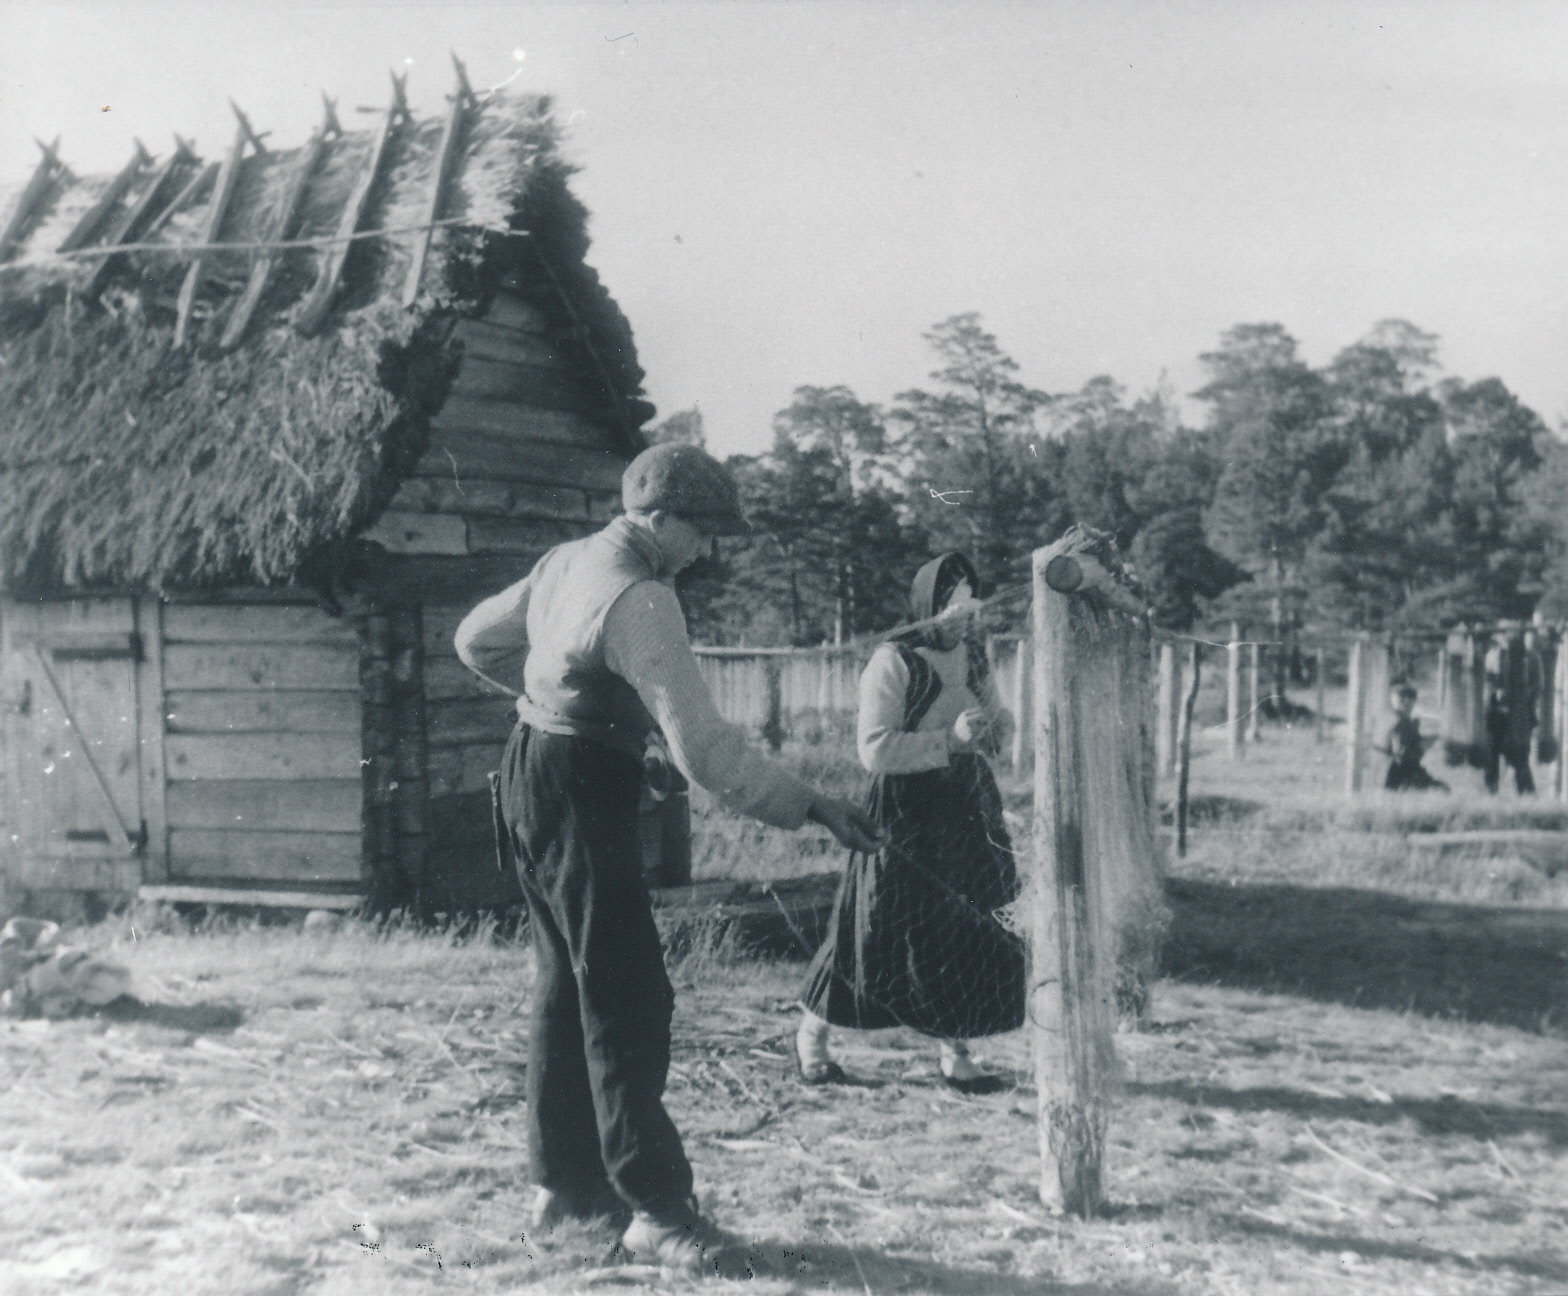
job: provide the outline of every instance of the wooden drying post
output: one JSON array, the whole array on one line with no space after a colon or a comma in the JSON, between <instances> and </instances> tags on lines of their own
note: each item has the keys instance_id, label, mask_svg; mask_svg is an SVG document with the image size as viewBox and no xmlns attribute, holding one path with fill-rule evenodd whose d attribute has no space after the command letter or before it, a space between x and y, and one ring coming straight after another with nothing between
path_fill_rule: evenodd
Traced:
<instances>
[{"instance_id":1,"label":"wooden drying post","mask_svg":"<svg viewBox=\"0 0 1568 1296\"><path fill-rule=\"evenodd\" d=\"M1321 743L1327 740L1326 695L1326 671L1327 661L1326 648L1320 645L1315 652L1315 664L1314 673L1316 692L1316 700L1314 736L1316 742Z\"/></svg>"},{"instance_id":2,"label":"wooden drying post","mask_svg":"<svg viewBox=\"0 0 1568 1296\"><path fill-rule=\"evenodd\" d=\"M1074 547L1083 542L1072 532L1061 542L1033 554L1034 834L1037 873L1032 920L1032 965L1028 1015L1034 1027L1034 1059L1039 1095L1040 1197L1048 1208L1089 1216L1101 1202L1101 1165L1114 1063L1114 951L1108 946L1108 902L1092 837L1086 839L1088 802L1105 790L1086 788L1082 760L1087 708L1106 705L1104 699L1084 696L1079 676L1086 668L1079 639L1133 620L1145 636L1138 650L1147 669L1147 615L1132 594L1095 559Z\"/></svg>"},{"instance_id":3,"label":"wooden drying post","mask_svg":"<svg viewBox=\"0 0 1568 1296\"><path fill-rule=\"evenodd\" d=\"M1247 717L1246 735L1248 744L1256 744L1259 735L1260 697L1260 645L1255 642L1247 644L1249 695L1249 709Z\"/></svg>"},{"instance_id":4,"label":"wooden drying post","mask_svg":"<svg viewBox=\"0 0 1568 1296\"><path fill-rule=\"evenodd\" d=\"M322 125L310 138L297 161L280 205L260 241L271 243L288 239L294 227L310 181L318 166L330 140L341 137L342 133L332 101L323 96L325 112ZM245 289L233 308L219 345L222 350L233 349L241 340L282 257L279 251L269 250L256 253Z\"/></svg>"},{"instance_id":5,"label":"wooden drying post","mask_svg":"<svg viewBox=\"0 0 1568 1296\"><path fill-rule=\"evenodd\" d=\"M1199 687L1201 663L1201 645L1194 640L1191 649L1189 677L1180 708L1177 740L1178 782L1176 815L1177 819L1177 855L1185 857L1189 802L1189 786L1192 724Z\"/></svg>"},{"instance_id":6,"label":"wooden drying post","mask_svg":"<svg viewBox=\"0 0 1568 1296\"><path fill-rule=\"evenodd\" d=\"M219 172L215 191L199 239L204 248L216 242L236 188L239 169L247 142L259 152L263 151L261 137L255 134L241 110L231 102L231 107L239 121L235 138ZM191 311L210 256L207 250L199 250L195 254L179 293L174 346L183 346L187 333Z\"/></svg>"},{"instance_id":7,"label":"wooden drying post","mask_svg":"<svg viewBox=\"0 0 1568 1296\"><path fill-rule=\"evenodd\" d=\"M458 83L443 129L431 178L429 196L420 223L423 227L414 236L411 260L401 299L405 307L412 306L417 299L432 234L431 224L440 217L453 164L458 155L467 109L476 102L468 82L463 64L453 54L453 61Z\"/></svg>"},{"instance_id":8,"label":"wooden drying post","mask_svg":"<svg viewBox=\"0 0 1568 1296\"><path fill-rule=\"evenodd\" d=\"M48 145L35 140L43 155L20 197L10 219L0 233L0 263L5 262L23 242L36 217L40 214L56 181L67 173L67 169L58 156L59 137Z\"/></svg>"},{"instance_id":9,"label":"wooden drying post","mask_svg":"<svg viewBox=\"0 0 1568 1296\"><path fill-rule=\"evenodd\" d=\"M320 330L330 312L352 244L350 240L358 232L378 181L385 169L389 148L400 124L411 120L406 98L406 76L392 74L393 100L383 119L364 170L345 208L336 231L336 241L321 250L316 279L297 309L295 329L308 337Z\"/></svg>"},{"instance_id":10,"label":"wooden drying post","mask_svg":"<svg viewBox=\"0 0 1568 1296\"><path fill-rule=\"evenodd\" d=\"M1157 686L1157 766L1162 773L1175 769L1179 738L1178 695L1179 687L1175 645L1170 642L1159 644Z\"/></svg>"},{"instance_id":11,"label":"wooden drying post","mask_svg":"<svg viewBox=\"0 0 1568 1296\"><path fill-rule=\"evenodd\" d=\"M1360 792L1366 753L1364 718L1366 708L1367 642L1365 635L1358 635L1349 646L1349 681L1346 710L1346 791L1352 794Z\"/></svg>"},{"instance_id":12,"label":"wooden drying post","mask_svg":"<svg viewBox=\"0 0 1568 1296\"><path fill-rule=\"evenodd\" d=\"M1227 751L1232 760L1243 758L1245 746L1244 726L1241 711L1241 627L1232 622L1230 638L1227 648L1226 707Z\"/></svg>"},{"instance_id":13,"label":"wooden drying post","mask_svg":"<svg viewBox=\"0 0 1568 1296\"><path fill-rule=\"evenodd\" d=\"M1553 768L1552 788L1558 799L1568 801L1568 642L1560 640L1555 665L1554 709L1556 724L1557 753Z\"/></svg>"}]
</instances>

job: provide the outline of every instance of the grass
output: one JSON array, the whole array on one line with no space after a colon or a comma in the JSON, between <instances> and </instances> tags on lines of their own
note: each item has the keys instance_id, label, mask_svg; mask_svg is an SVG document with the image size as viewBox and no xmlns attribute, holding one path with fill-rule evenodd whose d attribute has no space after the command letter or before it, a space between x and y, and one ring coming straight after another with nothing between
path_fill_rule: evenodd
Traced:
<instances>
[{"instance_id":1,"label":"grass","mask_svg":"<svg viewBox=\"0 0 1568 1296\"><path fill-rule=\"evenodd\" d=\"M669 962L678 993L668 1104L687 1141L705 1211L736 1236L754 1277L705 1285L772 1296L811 1291L1022 1293L1560 1293L1568 1289L1568 1107L1561 1081L1568 1068L1568 905L1560 881L1522 862L1410 850L1408 824L1519 823L1551 808L1459 785L1452 797L1347 801L1338 790L1342 754L1304 729L1268 728L1242 766L1205 732L1195 762L1193 851L1170 864L1173 923L1147 1029L1117 1036L1123 1074L1106 1157L1107 1208L1093 1220L1051 1217L1039 1207L1036 1105L1025 1032L977 1046L1011 1084L998 1096L964 1099L939 1084L932 1044L908 1032L835 1033L834 1052L862 1085L819 1091L798 1086L788 1060L802 966L750 957L718 927L698 923L671 934ZM321 932L227 921L191 928L149 909L74 934L132 967L144 1005L60 1022L0 1021L0 1289L10 1293L389 1293L683 1289L684 1282L617 1263L611 1234L580 1226L532 1237L522 1101L530 959L517 941L351 924ZM741 827L697 803L699 870L775 877L837 868L840 856L803 835ZM786 753L804 770L848 795L861 775L822 747ZM1027 833L1027 789L1006 778L1018 834Z\"/></svg>"}]
</instances>

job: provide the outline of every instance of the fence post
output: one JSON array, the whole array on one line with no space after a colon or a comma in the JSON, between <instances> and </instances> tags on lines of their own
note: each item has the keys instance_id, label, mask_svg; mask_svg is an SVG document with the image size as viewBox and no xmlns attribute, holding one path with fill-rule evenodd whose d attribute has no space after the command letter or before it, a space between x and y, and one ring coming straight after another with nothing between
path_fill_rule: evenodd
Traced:
<instances>
[{"instance_id":1,"label":"fence post","mask_svg":"<svg viewBox=\"0 0 1568 1296\"><path fill-rule=\"evenodd\" d=\"M1242 759L1245 744L1243 724L1241 713L1241 665L1240 626L1232 622L1230 640L1227 646L1226 711L1227 747L1229 756L1234 760Z\"/></svg>"},{"instance_id":2,"label":"fence post","mask_svg":"<svg viewBox=\"0 0 1568 1296\"><path fill-rule=\"evenodd\" d=\"M1177 854L1183 858L1186 853L1192 723L1198 694L1201 664L1201 645L1194 640L1191 650L1189 677L1180 709L1178 737Z\"/></svg>"},{"instance_id":3,"label":"fence post","mask_svg":"<svg viewBox=\"0 0 1568 1296\"><path fill-rule=\"evenodd\" d=\"M1255 642L1248 644L1249 706L1246 737L1249 743L1257 743L1259 734L1260 690L1260 645Z\"/></svg>"},{"instance_id":4,"label":"fence post","mask_svg":"<svg viewBox=\"0 0 1568 1296\"><path fill-rule=\"evenodd\" d=\"M831 731L830 725L832 677L830 661L825 646L816 650L817 682L817 714L819 739L825 739Z\"/></svg>"},{"instance_id":5,"label":"fence post","mask_svg":"<svg viewBox=\"0 0 1568 1296\"><path fill-rule=\"evenodd\" d=\"M1151 752L1146 733L1150 662L1147 621L1134 610L1134 599L1087 553L1078 531L1033 555L1034 845L1037 872L1033 895L1029 1020L1033 1023L1041 1167L1040 1198L1047 1207L1089 1216L1101 1201L1101 1163L1114 1069L1114 986L1120 930L1116 921L1132 911L1138 879L1153 879L1152 790L1146 769ZM1133 713L1145 718L1132 726L1123 722Z\"/></svg>"},{"instance_id":6,"label":"fence post","mask_svg":"<svg viewBox=\"0 0 1568 1296\"><path fill-rule=\"evenodd\" d=\"M1536 713L1540 720L1535 740L1536 760L1543 765L1554 765L1557 758L1557 749L1562 736L1557 726L1557 660L1562 650L1559 637L1555 629L1540 627L1535 630L1539 668L1539 701Z\"/></svg>"},{"instance_id":7,"label":"fence post","mask_svg":"<svg viewBox=\"0 0 1568 1296\"><path fill-rule=\"evenodd\" d=\"M781 750L784 733L783 723L782 682L782 663L778 657L772 656L765 659L766 681L766 718L761 732L772 752L777 753Z\"/></svg>"},{"instance_id":8,"label":"fence post","mask_svg":"<svg viewBox=\"0 0 1568 1296\"><path fill-rule=\"evenodd\" d=\"M1349 684L1346 709L1346 791L1352 794L1360 792L1362 783L1362 767L1365 755L1365 738L1364 727L1367 641L1365 635L1358 635L1349 645Z\"/></svg>"},{"instance_id":9,"label":"fence post","mask_svg":"<svg viewBox=\"0 0 1568 1296\"><path fill-rule=\"evenodd\" d=\"M1326 673L1327 655L1325 646L1319 645L1315 652L1315 664L1316 710L1314 736L1317 743L1321 743L1327 740L1326 694Z\"/></svg>"},{"instance_id":10,"label":"fence post","mask_svg":"<svg viewBox=\"0 0 1568 1296\"><path fill-rule=\"evenodd\" d=\"M1565 642L1560 631L1559 646L1556 663L1556 684L1555 695L1557 707L1557 758L1555 764L1555 789L1559 799L1568 800L1568 642Z\"/></svg>"},{"instance_id":11,"label":"fence post","mask_svg":"<svg viewBox=\"0 0 1568 1296\"><path fill-rule=\"evenodd\" d=\"M1178 716L1178 672L1175 645L1169 641L1159 645L1156 736L1157 746L1157 767L1162 773L1171 771L1176 765L1179 721Z\"/></svg>"}]
</instances>

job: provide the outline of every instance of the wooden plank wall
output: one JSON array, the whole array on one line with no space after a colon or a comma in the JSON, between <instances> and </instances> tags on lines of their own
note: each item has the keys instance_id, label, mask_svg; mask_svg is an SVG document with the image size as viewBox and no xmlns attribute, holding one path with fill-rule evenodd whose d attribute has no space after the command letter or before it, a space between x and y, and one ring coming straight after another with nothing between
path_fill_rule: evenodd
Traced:
<instances>
[{"instance_id":1,"label":"wooden plank wall","mask_svg":"<svg viewBox=\"0 0 1568 1296\"><path fill-rule=\"evenodd\" d=\"M460 320L456 331L465 351L462 366L444 406L432 421L430 447L377 523L362 534L396 554L447 555L514 555L529 561L553 545L595 529L618 510L620 481L629 456L590 385L550 341L544 316L519 296L503 289L484 320Z\"/></svg>"},{"instance_id":2,"label":"wooden plank wall","mask_svg":"<svg viewBox=\"0 0 1568 1296\"><path fill-rule=\"evenodd\" d=\"M330 884L336 891L362 883L360 641L353 627L307 604L167 604L163 610L166 806L169 839L168 878L176 882Z\"/></svg>"},{"instance_id":3,"label":"wooden plank wall","mask_svg":"<svg viewBox=\"0 0 1568 1296\"><path fill-rule=\"evenodd\" d=\"M499 769L504 746L516 719L512 698L494 692L458 662L453 645L453 633L469 608L465 606L428 606L423 609L423 646L426 737L429 769L428 840L425 868L429 891L448 912L507 907L521 902L521 893L512 870L497 868L491 816L488 773Z\"/></svg>"}]
</instances>

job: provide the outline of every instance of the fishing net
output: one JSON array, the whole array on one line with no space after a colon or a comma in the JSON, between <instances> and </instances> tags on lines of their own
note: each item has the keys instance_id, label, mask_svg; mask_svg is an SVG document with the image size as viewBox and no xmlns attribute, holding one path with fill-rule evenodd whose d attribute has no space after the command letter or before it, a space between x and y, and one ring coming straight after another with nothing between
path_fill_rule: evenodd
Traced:
<instances>
[{"instance_id":1,"label":"fishing net","mask_svg":"<svg viewBox=\"0 0 1568 1296\"><path fill-rule=\"evenodd\" d=\"M1026 1018L1031 901L1025 890L1049 877L1060 863L1049 850L1036 866L1028 821L1008 825L996 781L984 757L956 755L946 768L876 779L868 807L888 837L888 847L873 856L852 856L829 923L829 935L807 974L806 1006L835 1025L869 1029L904 1025L941 1038L974 1038L1019 1028ZM1149 633L1145 619L1107 611L1075 599L1070 625L1072 696L1054 700L1056 713L1070 715L1071 725L1057 724L1057 737L1070 737L1079 841L1096 880L1088 891L1107 1013L1137 1016L1145 1010L1166 920L1155 821L1153 742L1154 716ZM918 687L912 683L911 703L918 712Z\"/></svg>"}]
</instances>

